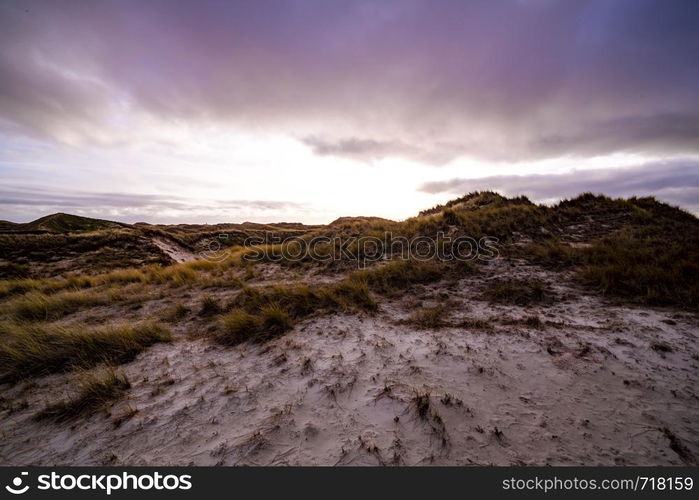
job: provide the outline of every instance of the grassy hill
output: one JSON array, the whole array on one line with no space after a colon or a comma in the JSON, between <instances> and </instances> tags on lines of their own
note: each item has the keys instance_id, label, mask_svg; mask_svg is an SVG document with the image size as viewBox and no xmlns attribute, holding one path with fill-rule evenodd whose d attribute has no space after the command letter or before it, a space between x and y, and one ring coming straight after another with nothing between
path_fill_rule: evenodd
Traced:
<instances>
[{"instance_id":1,"label":"grassy hill","mask_svg":"<svg viewBox=\"0 0 699 500\"><path fill-rule=\"evenodd\" d=\"M522 259L549 269L573 271L581 283L608 296L640 303L695 308L699 305L699 221L694 215L651 198L617 199L586 193L552 206L534 204L525 197L507 198L492 192L474 192L430 209L403 221L393 221L376 217L343 217L327 225L280 224L152 225L144 223L132 225L59 213L47 216L26 224L9 224L10 230L0 235L0 249L8 262L0 270L4 277L29 276L35 277L52 276L69 272L99 272L105 269L171 262L152 243L152 238L166 238L195 253L206 250L209 241L217 240L223 248L240 248L251 237L272 236L276 238L326 236L380 236L387 232L402 236L437 238L441 234L479 238L487 236L497 238L502 257ZM335 265L306 261L301 265L321 267ZM261 245L272 255L275 245ZM229 237L220 239L222 232Z\"/></svg>"}]
</instances>

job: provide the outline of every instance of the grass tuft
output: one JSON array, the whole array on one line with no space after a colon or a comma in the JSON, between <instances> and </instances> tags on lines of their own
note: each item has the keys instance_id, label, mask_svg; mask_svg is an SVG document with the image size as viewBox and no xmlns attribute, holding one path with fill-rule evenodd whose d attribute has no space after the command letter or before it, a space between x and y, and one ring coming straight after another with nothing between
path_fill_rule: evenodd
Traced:
<instances>
[{"instance_id":1,"label":"grass tuft","mask_svg":"<svg viewBox=\"0 0 699 500\"><path fill-rule=\"evenodd\" d=\"M434 307L429 307L418 310L410 317L410 322L420 328L425 329L437 329L445 326L448 323L444 320L449 314L449 309L441 304Z\"/></svg>"},{"instance_id":2,"label":"grass tuft","mask_svg":"<svg viewBox=\"0 0 699 500\"><path fill-rule=\"evenodd\" d=\"M220 304L215 298L211 297L205 297L201 302L201 307L199 313L200 316L207 317L214 316L220 314L223 310Z\"/></svg>"},{"instance_id":3,"label":"grass tuft","mask_svg":"<svg viewBox=\"0 0 699 500\"><path fill-rule=\"evenodd\" d=\"M53 420L57 422L69 420L82 415L89 415L104 407L109 403L124 395L131 386L125 375L118 373L110 368L96 374L85 373L81 375L78 384L80 393L75 397L52 404L35 414L35 420Z\"/></svg>"},{"instance_id":4,"label":"grass tuft","mask_svg":"<svg viewBox=\"0 0 699 500\"><path fill-rule=\"evenodd\" d=\"M276 286L266 290L250 287L244 288L231 304L233 310L222 317L224 330L214 338L220 343L227 345L235 345L246 341L263 342L276 338L292 328L295 322L316 313L334 311L374 311L379 307L372 296L366 281L358 279L350 279L331 285L312 287L303 284L284 286Z\"/></svg>"},{"instance_id":5,"label":"grass tuft","mask_svg":"<svg viewBox=\"0 0 699 500\"><path fill-rule=\"evenodd\" d=\"M520 306L525 306L534 303L540 303L549 299L551 295L544 283L536 280L528 281L509 279L491 282L486 288L485 293L485 297L492 302L507 304L512 304Z\"/></svg>"}]
</instances>

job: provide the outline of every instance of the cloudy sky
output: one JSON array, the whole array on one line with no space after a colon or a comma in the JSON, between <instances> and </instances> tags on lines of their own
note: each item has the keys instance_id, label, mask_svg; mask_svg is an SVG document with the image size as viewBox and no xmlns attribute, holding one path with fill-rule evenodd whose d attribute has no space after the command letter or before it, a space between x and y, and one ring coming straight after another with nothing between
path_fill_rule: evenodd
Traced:
<instances>
[{"instance_id":1,"label":"cloudy sky","mask_svg":"<svg viewBox=\"0 0 699 500\"><path fill-rule=\"evenodd\" d=\"M57 211L128 221L176 222L273 221L328 222L341 215L375 215L398 219L475 189L495 189L506 194L527 194L535 201L550 202L588 190L618 196L649 194L699 213L699 2L688 0L472 0L434 0L66 1L0 0L0 218L23 222Z\"/></svg>"}]
</instances>

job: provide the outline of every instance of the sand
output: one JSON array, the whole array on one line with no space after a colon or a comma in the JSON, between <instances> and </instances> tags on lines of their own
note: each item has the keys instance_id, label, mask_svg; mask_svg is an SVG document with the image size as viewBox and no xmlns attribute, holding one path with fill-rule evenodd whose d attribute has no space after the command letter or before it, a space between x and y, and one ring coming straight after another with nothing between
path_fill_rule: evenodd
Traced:
<instances>
[{"instance_id":1,"label":"sand","mask_svg":"<svg viewBox=\"0 0 699 500\"><path fill-rule=\"evenodd\" d=\"M16 465L370 465L485 464L506 465L694 465L699 454L699 323L697 315L681 311L614 304L578 288L569 276L516 262L497 260L486 265L482 275L413 288L399 299L381 299L379 313L318 315L301 322L288 334L266 345L217 346L208 339L191 337L192 322L175 326L176 342L155 346L121 368L133 385L127 396L106 411L65 423L36 422L31 416L46 403L71 393L72 374L54 375L1 388L5 404L0 414L0 463ZM556 295L552 303L530 306L494 305L481 298L486 282L506 276L534 277L547 282ZM405 321L417 307L448 303L452 310L443 328L424 331ZM536 314L544 324L531 326L523 320Z\"/></svg>"}]
</instances>

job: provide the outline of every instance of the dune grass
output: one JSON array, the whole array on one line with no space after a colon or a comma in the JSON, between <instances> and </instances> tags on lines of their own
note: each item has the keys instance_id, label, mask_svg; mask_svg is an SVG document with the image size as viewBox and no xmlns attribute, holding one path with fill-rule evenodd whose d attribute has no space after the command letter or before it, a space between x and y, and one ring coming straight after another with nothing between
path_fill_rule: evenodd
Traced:
<instances>
[{"instance_id":1,"label":"dune grass","mask_svg":"<svg viewBox=\"0 0 699 500\"><path fill-rule=\"evenodd\" d=\"M58 319L86 308L114 303L124 298L123 294L117 290L106 290L102 292L86 291L80 290L78 291L66 291L51 295L39 292L31 292L8 303L5 308L5 312L22 320L38 321Z\"/></svg>"},{"instance_id":2,"label":"dune grass","mask_svg":"<svg viewBox=\"0 0 699 500\"><path fill-rule=\"evenodd\" d=\"M366 282L369 288L379 293L390 294L409 287L413 284L435 282L443 276L444 270L437 262L431 261L401 260L395 260L387 264L356 272L350 275L349 282Z\"/></svg>"},{"instance_id":3,"label":"dune grass","mask_svg":"<svg viewBox=\"0 0 699 500\"><path fill-rule=\"evenodd\" d=\"M199 316L205 317L214 316L221 313L223 310L220 304L215 298L211 297L204 297L201 301Z\"/></svg>"},{"instance_id":4,"label":"dune grass","mask_svg":"<svg viewBox=\"0 0 699 500\"><path fill-rule=\"evenodd\" d=\"M695 242L698 246L691 248L676 238L658 237L650 237L643 240L621 234L602 240L590 248L582 249L581 256L583 263L578 275L582 282L598 290L604 294L650 305L674 305L696 310L699 306L699 238Z\"/></svg>"},{"instance_id":5,"label":"dune grass","mask_svg":"<svg viewBox=\"0 0 699 500\"><path fill-rule=\"evenodd\" d=\"M87 289L108 288L113 285L124 285L133 283L160 284L176 287L193 284L200 284L204 286L229 286L238 287L242 285L242 281L235 276L220 277L224 268L232 266L201 259L190 262L165 266L158 264L120 269L100 274L36 279L31 278L15 279L0 281L0 299L16 295L20 295L34 292L49 295L67 291L73 292ZM218 273L219 277L212 277L213 273Z\"/></svg>"},{"instance_id":6,"label":"dune grass","mask_svg":"<svg viewBox=\"0 0 699 500\"><path fill-rule=\"evenodd\" d=\"M216 335L215 339L220 343L227 345L235 345L246 341L265 342L281 335L293 327L296 321L316 313L339 311L364 311L371 312L377 310L378 305L371 292L388 293L405 288L415 283L425 283L439 279L442 275L440 267L434 263L413 261L395 261L386 265L353 273L346 279L335 284L311 287L303 284L290 286L277 286L262 290L250 287L243 289L231 304L232 310L222 317L223 330Z\"/></svg>"},{"instance_id":7,"label":"dune grass","mask_svg":"<svg viewBox=\"0 0 699 500\"><path fill-rule=\"evenodd\" d=\"M171 340L171 335L168 329L156 323L91 328L84 326L62 326L37 323L24 323L2 322L0 326L0 381L8 381L95 365L102 362L123 363L132 360L136 355L157 342L166 342Z\"/></svg>"},{"instance_id":8,"label":"dune grass","mask_svg":"<svg viewBox=\"0 0 699 500\"><path fill-rule=\"evenodd\" d=\"M537 280L524 280L506 279L492 282L486 285L484 294L485 298L494 303L509 304L521 306L525 306L534 303L541 303L551 298L551 294L548 290L545 284Z\"/></svg>"},{"instance_id":9,"label":"dune grass","mask_svg":"<svg viewBox=\"0 0 699 500\"><path fill-rule=\"evenodd\" d=\"M124 395L131 386L126 376L122 373L118 373L111 367L96 373L84 372L77 377L78 392L75 397L50 404L33 416L37 420L52 420L58 422L69 420L82 415L89 415L95 412Z\"/></svg>"},{"instance_id":10,"label":"dune grass","mask_svg":"<svg viewBox=\"0 0 699 500\"><path fill-rule=\"evenodd\" d=\"M272 339L288 331L293 325L293 321L288 312L281 305L272 303L262 307L255 315L239 308L233 310L222 318L225 331L217 336L217 342L227 345L235 345L247 341L261 343Z\"/></svg>"},{"instance_id":11,"label":"dune grass","mask_svg":"<svg viewBox=\"0 0 699 500\"><path fill-rule=\"evenodd\" d=\"M445 320L448 318L450 312L448 307L442 304L440 304L433 307L428 307L417 310L411 316L409 320L410 323L422 329L438 329L444 327L449 323Z\"/></svg>"},{"instance_id":12,"label":"dune grass","mask_svg":"<svg viewBox=\"0 0 699 500\"><path fill-rule=\"evenodd\" d=\"M365 282L358 280L346 280L336 284L312 287L306 285L278 286L265 290L254 288L246 288L239 294L231 305L233 309L222 317L223 330L216 335L216 341L225 345L235 345L246 341L265 342L281 335L293 327L295 322L316 313L336 311L375 311L378 306Z\"/></svg>"},{"instance_id":13,"label":"dune grass","mask_svg":"<svg viewBox=\"0 0 699 500\"><path fill-rule=\"evenodd\" d=\"M675 207L659 202L652 198L632 198L628 200L617 200L586 194L559 204L558 217L586 216L590 213L600 213L617 217L624 215L624 223L616 230L606 235L586 241L587 245L575 247L562 241L556 237L545 238L523 247L519 255L535 263L555 269L575 268L577 278L590 288L607 296L645 305L675 306L696 310L699 305L699 222L696 217Z\"/></svg>"}]
</instances>

